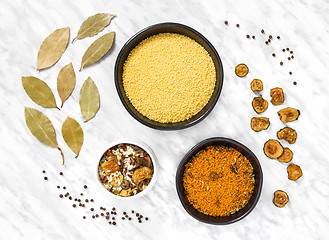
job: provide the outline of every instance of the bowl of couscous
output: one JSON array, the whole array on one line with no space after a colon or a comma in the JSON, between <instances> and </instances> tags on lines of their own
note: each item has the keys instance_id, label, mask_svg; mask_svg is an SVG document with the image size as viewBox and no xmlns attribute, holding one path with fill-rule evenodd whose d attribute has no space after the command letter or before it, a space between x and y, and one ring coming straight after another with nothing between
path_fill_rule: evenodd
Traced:
<instances>
[{"instance_id":1,"label":"bowl of couscous","mask_svg":"<svg viewBox=\"0 0 329 240\"><path fill-rule=\"evenodd\" d=\"M176 187L179 198L185 210L194 218L202 222L210 224L221 225L233 223L242 219L248 215L255 207L260 197L262 188L263 176L261 166L257 158L250 149L235 140L218 137L203 140L190 150L184 157L178 167L176 175Z\"/></svg>"},{"instance_id":2,"label":"bowl of couscous","mask_svg":"<svg viewBox=\"0 0 329 240\"><path fill-rule=\"evenodd\" d=\"M192 126L204 119L214 107L219 97L223 83L223 69L221 60L215 48L202 34L187 26L176 23L160 23L143 29L128 40L119 53L115 65L115 82L117 91L121 101L126 109L136 120L149 127L161 130L176 130Z\"/></svg>"}]
</instances>

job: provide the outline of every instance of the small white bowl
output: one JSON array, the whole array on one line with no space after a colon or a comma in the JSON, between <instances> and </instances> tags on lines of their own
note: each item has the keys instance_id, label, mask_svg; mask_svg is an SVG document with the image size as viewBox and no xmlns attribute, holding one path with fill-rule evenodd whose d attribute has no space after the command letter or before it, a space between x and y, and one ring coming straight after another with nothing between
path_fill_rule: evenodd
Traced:
<instances>
[{"instance_id":1,"label":"small white bowl","mask_svg":"<svg viewBox=\"0 0 329 240\"><path fill-rule=\"evenodd\" d=\"M156 156L150 147L146 144L140 141L131 140L127 139L120 139L111 143L104 148L104 150L101 155L98 159L97 164L96 175L97 173L97 179L103 189L107 192L113 197L117 199L123 200L140 198L146 194L151 190L155 183L157 178L157 160ZM98 169L99 163L102 157L107 150L119 144L130 144L135 145L141 148L147 152L151 158L151 159L153 166L153 173L151 181L145 189L139 193L135 195L127 197L122 197L118 195L116 195L107 190L101 181L98 173Z\"/></svg>"}]
</instances>

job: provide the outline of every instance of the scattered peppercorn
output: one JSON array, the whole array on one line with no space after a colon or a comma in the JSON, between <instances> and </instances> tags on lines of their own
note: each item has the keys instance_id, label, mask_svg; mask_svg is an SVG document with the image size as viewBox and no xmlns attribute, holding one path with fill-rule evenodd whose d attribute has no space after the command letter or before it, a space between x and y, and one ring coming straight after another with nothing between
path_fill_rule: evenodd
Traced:
<instances>
[{"instance_id":1,"label":"scattered peppercorn","mask_svg":"<svg viewBox=\"0 0 329 240\"><path fill-rule=\"evenodd\" d=\"M262 29L261 32L262 33L266 32Z\"/></svg>"},{"instance_id":2,"label":"scattered peppercorn","mask_svg":"<svg viewBox=\"0 0 329 240\"><path fill-rule=\"evenodd\" d=\"M94 200L92 199L89 200L92 202L94 202Z\"/></svg>"},{"instance_id":3,"label":"scattered peppercorn","mask_svg":"<svg viewBox=\"0 0 329 240\"><path fill-rule=\"evenodd\" d=\"M63 189L65 190L66 188L64 185Z\"/></svg>"},{"instance_id":4,"label":"scattered peppercorn","mask_svg":"<svg viewBox=\"0 0 329 240\"><path fill-rule=\"evenodd\" d=\"M123 212L123 215L126 215L126 212Z\"/></svg>"},{"instance_id":5,"label":"scattered peppercorn","mask_svg":"<svg viewBox=\"0 0 329 240\"><path fill-rule=\"evenodd\" d=\"M63 198L63 194L60 194L59 197L62 198Z\"/></svg>"},{"instance_id":6,"label":"scattered peppercorn","mask_svg":"<svg viewBox=\"0 0 329 240\"><path fill-rule=\"evenodd\" d=\"M293 51L290 51L291 54L293 54Z\"/></svg>"},{"instance_id":7,"label":"scattered peppercorn","mask_svg":"<svg viewBox=\"0 0 329 240\"><path fill-rule=\"evenodd\" d=\"M112 224L111 221L107 222L111 225Z\"/></svg>"},{"instance_id":8,"label":"scattered peppercorn","mask_svg":"<svg viewBox=\"0 0 329 240\"><path fill-rule=\"evenodd\" d=\"M269 39L272 39L272 35L269 35Z\"/></svg>"},{"instance_id":9,"label":"scattered peppercorn","mask_svg":"<svg viewBox=\"0 0 329 240\"><path fill-rule=\"evenodd\" d=\"M72 198L73 197L69 196L69 200L72 200Z\"/></svg>"},{"instance_id":10,"label":"scattered peppercorn","mask_svg":"<svg viewBox=\"0 0 329 240\"><path fill-rule=\"evenodd\" d=\"M148 217L146 217L145 220L148 221Z\"/></svg>"},{"instance_id":11,"label":"scattered peppercorn","mask_svg":"<svg viewBox=\"0 0 329 240\"><path fill-rule=\"evenodd\" d=\"M283 62L281 60L280 65L283 65Z\"/></svg>"},{"instance_id":12,"label":"scattered peppercorn","mask_svg":"<svg viewBox=\"0 0 329 240\"><path fill-rule=\"evenodd\" d=\"M109 216L104 217L108 220L109 218Z\"/></svg>"},{"instance_id":13,"label":"scattered peppercorn","mask_svg":"<svg viewBox=\"0 0 329 240\"><path fill-rule=\"evenodd\" d=\"M250 38L250 35L246 35L247 38Z\"/></svg>"},{"instance_id":14,"label":"scattered peppercorn","mask_svg":"<svg viewBox=\"0 0 329 240\"><path fill-rule=\"evenodd\" d=\"M57 186L58 190L60 187L61 186Z\"/></svg>"},{"instance_id":15,"label":"scattered peppercorn","mask_svg":"<svg viewBox=\"0 0 329 240\"><path fill-rule=\"evenodd\" d=\"M297 82L293 82L294 85L297 85Z\"/></svg>"},{"instance_id":16,"label":"scattered peppercorn","mask_svg":"<svg viewBox=\"0 0 329 240\"><path fill-rule=\"evenodd\" d=\"M240 25L239 24L235 24L237 25L235 26L239 28Z\"/></svg>"},{"instance_id":17,"label":"scattered peppercorn","mask_svg":"<svg viewBox=\"0 0 329 240\"><path fill-rule=\"evenodd\" d=\"M125 220L125 217L122 217L122 220Z\"/></svg>"},{"instance_id":18,"label":"scattered peppercorn","mask_svg":"<svg viewBox=\"0 0 329 240\"><path fill-rule=\"evenodd\" d=\"M291 58L293 59L294 57L292 54Z\"/></svg>"},{"instance_id":19,"label":"scattered peppercorn","mask_svg":"<svg viewBox=\"0 0 329 240\"><path fill-rule=\"evenodd\" d=\"M271 42L270 38L269 40L268 38L268 42Z\"/></svg>"},{"instance_id":20,"label":"scattered peppercorn","mask_svg":"<svg viewBox=\"0 0 329 240\"><path fill-rule=\"evenodd\" d=\"M283 52L285 52L285 49L282 49Z\"/></svg>"},{"instance_id":21,"label":"scattered peppercorn","mask_svg":"<svg viewBox=\"0 0 329 240\"><path fill-rule=\"evenodd\" d=\"M290 75L292 75L292 72L289 72Z\"/></svg>"},{"instance_id":22,"label":"scattered peppercorn","mask_svg":"<svg viewBox=\"0 0 329 240\"><path fill-rule=\"evenodd\" d=\"M142 223L142 221L140 220L137 222Z\"/></svg>"},{"instance_id":23,"label":"scattered peppercorn","mask_svg":"<svg viewBox=\"0 0 329 240\"><path fill-rule=\"evenodd\" d=\"M255 39L255 36L252 36L253 39Z\"/></svg>"},{"instance_id":24,"label":"scattered peppercorn","mask_svg":"<svg viewBox=\"0 0 329 240\"><path fill-rule=\"evenodd\" d=\"M99 216L99 214L96 214L97 219Z\"/></svg>"},{"instance_id":25,"label":"scattered peppercorn","mask_svg":"<svg viewBox=\"0 0 329 240\"><path fill-rule=\"evenodd\" d=\"M272 55L274 58L276 56L274 52Z\"/></svg>"},{"instance_id":26,"label":"scattered peppercorn","mask_svg":"<svg viewBox=\"0 0 329 240\"><path fill-rule=\"evenodd\" d=\"M58 173L63 176L63 172Z\"/></svg>"},{"instance_id":27,"label":"scattered peppercorn","mask_svg":"<svg viewBox=\"0 0 329 240\"><path fill-rule=\"evenodd\" d=\"M93 214L92 216L93 220L95 217Z\"/></svg>"},{"instance_id":28,"label":"scattered peppercorn","mask_svg":"<svg viewBox=\"0 0 329 240\"><path fill-rule=\"evenodd\" d=\"M134 210L130 211L133 213L134 213Z\"/></svg>"},{"instance_id":29,"label":"scattered peppercorn","mask_svg":"<svg viewBox=\"0 0 329 240\"><path fill-rule=\"evenodd\" d=\"M78 199L78 202L81 202L81 199Z\"/></svg>"},{"instance_id":30,"label":"scattered peppercorn","mask_svg":"<svg viewBox=\"0 0 329 240\"><path fill-rule=\"evenodd\" d=\"M80 196L83 196L83 193L80 193Z\"/></svg>"},{"instance_id":31,"label":"scattered peppercorn","mask_svg":"<svg viewBox=\"0 0 329 240\"><path fill-rule=\"evenodd\" d=\"M138 213L136 213L136 215L138 218L140 214Z\"/></svg>"},{"instance_id":32,"label":"scattered peppercorn","mask_svg":"<svg viewBox=\"0 0 329 240\"><path fill-rule=\"evenodd\" d=\"M115 212L112 214L117 215L117 213Z\"/></svg>"},{"instance_id":33,"label":"scattered peppercorn","mask_svg":"<svg viewBox=\"0 0 329 240\"><path fill-rule=\"evenodd\" d=\"M289 48L286 48L287 51L289 51Z\"/></svg>"},{"instance_id":34,"label":"scattered peppercorn","mask_svg":"<svg viewBox=\"0 0 329 240\"><path fill-rule=\"evenodd\" d=\"M277 36L277 39L280 39L280 36Z\"/></svg>"},{"instance_id":35,"label":"scattered peppercorn","mask_svg":"<svg viewBox=\"0 0 329 240\"><path fill-rule=\"evenodd\" d=\"M130 217L127 219L130 221L133 219Z\"/></svg>"},{"instance_id":36,"label":"scattered peppercorn","mask_svg":"<svg viewBox=\"0 0 329 240\"><path fill-rule=\"evenodd\" d=\"M107 212L106 211L106 215L109 215L111 213Z\"/></svg>"},{"instance_id":37,"label":"scattered peppercorn","mask_svg":"<svg viewBox=\"0 0 329 240\"><path fill-rule=\"evenodd\" d=\"M113 222L113 225L116 225L116 222Z\"/></svg>"},{"instance_id":38,"label":"scattered peppercorn","mask_svg":"<svg viewBox=\"0 0 329 240\"><path fill-rule=\"evenodd\" d=\"M48 180L48 178L46 177L44 177L44 180Z\"/></svg>"},{"instance_id":39,"label":"scattered peppercorn","mask_svg":"<svg viewBox=\"0 0 329 240\"><path fill-rule=\"evenodd\" d=\"M228 25L228 21L224 21L224 24L227 25Z\"/></svg>"},{"instance_id":40,"label":"scattered peppercorn","mask_svg":"<svg viewBox=\"0 0 329 240\"><path fill-rule=\"evenodd\" d=\"M71 205L74 207L72 208L76 208L76 204Z\"/></svg>"},{"instance_id":41,"label":"scattered peppercorn","mask_svg":"<svg viewBox=\"0 0 329 240\"><path fill-rule=\"evenodd\" d=\"M86 219L85 215L84 217L83 215L83 219Z\"/></svg>"},{"instance_id":42,"label":"scattered peppercorn","mask_svg":"<svg viewBox=\"0 0 329 240\"><path fill-rule=\"evenodd\" d=\"M290 60L292 58L289 57L286 59Z\"/></svg>"},{"instance_id":43,"label":"scattered peppercorn","mask_svg":"<svg viewBox=\"0 0 329 240\"><path fill-rule=\"evenodd\" d=\"M75 198L74 201L77 201L79 199Z\"/></svg>"},{"instance_id":44,"label":"scattered peppercorn","mask_svg":"<svg viewBox=\"0 0 329 240\"><path fill-rule=\"evenodd\" d=\"M104 213L101 213L101 216L104 216Z\"/></svg>"},{"instance_id":45,"label":"scattered peppercorn","mask_svg":"<svg viewBox=\"0 0 329 240\"><path fill-rule=\"evenodd\" d=\"M94 208L89 209L92 211L94 211Z\"/></svg>"},{"instance_id":46,"label":"scattered peppercorn","mask_svg":"<svg viewBox=\"0 0 329 240\"><path fill-rule=\"evenodd\" d=\"M115 217L112 217L112 220L115 220Z\"/></svg>"},{"instance_id":47,"label":"scattered peppercorn","mask_svg":"<svg viewBox=\"0 0 329 240\"><path fill-rule=\"evenodd\" d=\"M87 185L84 185L84 188L87 189Z\"/></svg>"},{"instance_id":48,"label":"scattered peppercorn","mask_svg":"<svg viewBox=\"0 0 329 240\"><path fill-rule=\"evenodd\" d=\"M46 171L45 170L42 171L45 175Z\"/></svg>"},{"instance_id":49,"label":"scattered peppercorn","mask_svg":"<svg viewBox=\"0 0 329 240\"><path fill-rule=\"evenodd\" d=\"M268 44L268 41L265 41L265 44Z\"/></svg>"},{"instance_id":50,"label":"scattered peppercorn","mask_svg":"<svg viewBox=\"0 0 329 240\"><path fill-rule=\"evenodd\" d=\"M85 198L85 202L88 202L90 200L86 199Z\"/></svg>"}]
</instances>

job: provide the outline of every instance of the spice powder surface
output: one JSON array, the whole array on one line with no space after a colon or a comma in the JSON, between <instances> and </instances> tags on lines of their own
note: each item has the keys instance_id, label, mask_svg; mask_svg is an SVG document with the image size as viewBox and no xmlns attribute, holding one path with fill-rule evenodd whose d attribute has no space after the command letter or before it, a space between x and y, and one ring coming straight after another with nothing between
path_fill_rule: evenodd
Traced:
<instances>
[{"instance_id":1,"label":"spice powder surface","mask_svg":"<svg viewBox=\"0 0 329 240\"><path fill-rule=\"evenodd\" d=\"M247 158L234 148L223 146L208 146L207 148L197 153L185 167L183 178L183 184L188 201L192 204L195 209L207 215L214 216L228 216L242 209L248 202L253 193L255 180L252 166Z\"/></svg>"},{"instance_id":2,"label":"spice powder surface","mask_svg":"<svg viewBox=\"0 0 329 240\"><path fill-rule=\"evenodd\" d=\"M123 69L123 84L126 95L132 104L141 114L154 121L165 123L183 121L190 118L200 112L210 99L214 90L216 79L216 75L215 66L207 51L198 43L192 39L183 35L174 33L160 33L144 40L135 47L130 53L125 62Z\"/></svg>"}]
</instances>

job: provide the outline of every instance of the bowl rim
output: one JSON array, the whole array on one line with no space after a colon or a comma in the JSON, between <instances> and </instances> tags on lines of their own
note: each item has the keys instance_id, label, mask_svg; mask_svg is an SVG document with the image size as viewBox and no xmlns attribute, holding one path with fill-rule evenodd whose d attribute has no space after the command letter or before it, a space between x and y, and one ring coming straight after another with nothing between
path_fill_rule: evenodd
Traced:
<instances>
[{"instance_id":1,"label":"bowl rim","mask_svg":"<svg viewBox=\"0 0 329 240\"><path fill-rule=\"evenodd\" d=\"M147 27L141 30L136 33L130 38L128 40L123 46L120 51L118 55L115 63L114 74L114 79L117 92L122 103L131 116L144 125L154 129L161 130L178 130L187 128L197 124L203 120L208 116L215 106L218 100L222 90L223 85L224 75L223 67L221 59L217 51L207 38L204 37L201 33L194 29L186 25L178 23L172 22L164 22L162 23L158 23ZM151 123L147 122L140 118L130 109L123 96L120 90L118 77L119 63L122 57L126 50L133 41L140 35L146 32L159 27L163 27L166 26L173 26L185 29L197 35L210 47L214 54L218 62L220 74L219 75L219 87L214 99L212 103L205 113L198 118L191 122L182 125L172 126L158 126Z\"/></svg>"},{"instance_id":2,"label":"bowl rim","mask_svg":"<svg viewBox=\"0 0 329 240\"><path fill-rule=\"evenodd\" d=\"M248 148L244 145L232 139L223 137L213 137L201 141L191 148L185 155L182 159L177 168L176 177L176 190L180 201L187 213L197 220L204 223L216 225L225 225L234 223L244 218L254 209L258 202L261 195L262 188L263 182L263 174L261 166L259 161L255 154ZM205 220L193 214L190 210L186 205L183 199L183 194L179 189L180 180L179 182L179 176L184 166L189 159L195 154L191 154L198 148L203 146L212 141L223 141L243 149L249 153L255 161L255 163L259 170L259 189L257 194L255 200L250 208L241 216L226 222L217 222Z\"/></svg>"},{"instance_id":3,"label":"bowl rim","mask_svg":"<svg viewBox=\"0 0 329 240\"><path fill-rule=\"evenodd\" d=\"M117 140L113 141L102 148L104 150L98 158L97 162L96 171L97 182L98 182L100 187L110 194L110 196L116 199L124 200L125 201L133 199L141 198L142 197L146 194L151 191L157 180L158 172L157 158L155 154L151 148L145 143L144 142L131 139L122 138ZM116 195L112 193L104 187L103 183L100 181L100 177L98 171L98 169L99 163L102 157L107 150L119 144L130 144L135 145L141 148L147 152L150 155L153 166L153 175L151 180L149 184L146 189L145 189L141 192L135 195L127 197L123 197Z\"/></svg>"}]
</instances>

